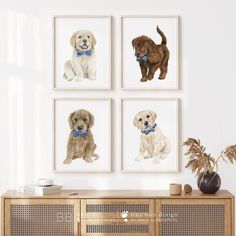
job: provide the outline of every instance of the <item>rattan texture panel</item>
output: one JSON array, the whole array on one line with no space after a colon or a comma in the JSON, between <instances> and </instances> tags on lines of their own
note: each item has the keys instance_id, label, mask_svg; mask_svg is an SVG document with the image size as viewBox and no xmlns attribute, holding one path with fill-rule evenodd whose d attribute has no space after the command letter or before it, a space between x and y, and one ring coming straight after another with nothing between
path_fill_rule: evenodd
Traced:
<instances>
[{"instance_id":1,"label":"rattan texture panel","mask_svg":"<svg viewBox=\"0 0 236 236\"><path fill-rule=\"evenodd\" d=\"M161 208L162 215L161 224L161 236L225 236L225 210L224 205L162 205Z\"/></svg>"},{"instance_id":2,"label":"rattan texture panel","mask_svg":"<svg viewBox=\"0 0 236 236\"><path fill-rule=\"evenodd\" d=\"M11 236L74 236L74 205L45 205L11 205Z\"/></svg>"},{"instance_id":3,"label":"rattan texture panel","mask_svg":"<svg viewBox=\"0 0 236 236\"><path fill-rule=\"evenodd\" d=\"M149 212L149 204L87 204L86 207L86 211L87 213L110 212L121 212L125 211L132 212Z\"/></svg>"},{"instance_id":4,"label":"rattan texture panel","mask_svg":"<svg viewBox=\"0 0 236 236\"><path fill-rule=\"evenodd\" d=\"M86 232L89 233L135 233L148 233L149 231L149 225L147 224L131 225L133 224L127 225L121 225L116 224L112 225L87 225L86 228Z\"/></svg>"}]
</instances>

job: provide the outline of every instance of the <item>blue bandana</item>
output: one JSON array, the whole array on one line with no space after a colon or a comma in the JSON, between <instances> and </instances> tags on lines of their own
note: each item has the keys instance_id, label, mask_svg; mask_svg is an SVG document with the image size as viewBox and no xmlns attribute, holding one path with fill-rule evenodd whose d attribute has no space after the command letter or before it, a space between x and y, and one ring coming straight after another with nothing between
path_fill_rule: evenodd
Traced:
<instances>
[{"instance_id":1,"label":"blue bandana","mask_svg":"<svg viewBox=\"0 0 236 236\"><path fill-rule=\"evenodd\" d=\"M147 135L151 132L154 132L157 126L156 122L153 127L148 130L143 130L145 131L141 130L142 134L143 132L146 136Z\"/></svg>"},{"instance_id":2,"label":"blue bandana","mask_svg":"<svg viewBox=\"0 0 236 236\"><path fill-rule=\"evenodd\" d=\"M148 60L146 53L145 55L141 57L142 56L136 56L136 60L139 61L147 61L147 58Z\"/></svg>"},{"instance_id":3,"label":"blue bandana","mask_svg":"<svg viewBox=\"0 0 236 236\"><path fill-rule=\"evenodd\" d=\"M88 134L88 132L86 131L81 131L73 130L73 137L80 137L87 138Z\"/></svg>"},{"instance_id":4,"label":"blue bandana","mask_svg":"<svg viewBox=\"0 0 236 236\"><path fill-rule=\"evenodd\" d=\"M82 55L88 56L92 56L92 50L84 51L77 50L76 53L77 51L77 57L84 56Z\"/></svg>"}]
</instances>

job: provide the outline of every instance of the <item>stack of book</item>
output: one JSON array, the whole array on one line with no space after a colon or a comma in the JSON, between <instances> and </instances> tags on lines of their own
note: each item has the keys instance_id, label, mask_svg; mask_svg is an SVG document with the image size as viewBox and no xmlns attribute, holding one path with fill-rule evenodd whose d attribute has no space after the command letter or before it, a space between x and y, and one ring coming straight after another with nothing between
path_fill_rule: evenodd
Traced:
<instances>
[{"instance_id":1,"label":"stack of book","mask_svg":"<svg viewBox=\"0 0 236 236\"><path fill-rule=\"evenodd\" d=\"M57 185L46 186L32 185L24 185L20 187L19 187L17 191L22 193L29 194L42 195L46 195L60 193L63 186Z\"/></svg>"}]
</instances>

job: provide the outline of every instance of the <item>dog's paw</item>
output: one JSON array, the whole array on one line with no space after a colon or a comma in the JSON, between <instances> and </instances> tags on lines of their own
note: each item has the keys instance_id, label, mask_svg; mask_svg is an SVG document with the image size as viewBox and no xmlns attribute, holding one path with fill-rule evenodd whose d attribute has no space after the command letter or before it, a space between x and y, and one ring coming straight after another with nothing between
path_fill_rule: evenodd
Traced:
<instances>
[{"instance_id":1,"label":"dog's paw","mask_svg":"<svg viewBox=\"0 0 236 236\"><path fill-rule=\"evenodd\" d=\"M143 158L145 159L149 159L153 157L153 155L147 155Z\"/></svg>"},{"instance_id":2,"label":"dog's paw","mask_svg":"<svg viewBox=\"0 0 236 236\"><path fill-rule=\"evenodd\" d=\"M72 160L73 158L73 160L79 158L81 158L81 156L73 156Z\"/></svg>"},{"instance_id":3,"label":"dog's paw","mask_svg":"<svg viewBox=\"0 0 236 236\"><path fill-rule=\"evenodd\" d=\"M146 80L147 79L148 80L152 80L154 76L149 76L151 75L147 76Z\"/></svg>"},{"instance_id":4,"label":"dog's paw","mask_svg":"<svg viewBox=\"0 0 236 236\"><path fill-rule=\"evenodd\" d=\"M63 161L63 164L69 164L73 161L71 159L67 158Z\"/></svg>"},{"instance_id":5,"label":"dog's paw","mask_svg":"<svg viewBox=\"0 0 236 236\"><path fill-rule=\"evenodd\" d=\"M71 81L75 78L73 77L68 77L64 72L63 76L63 80L64 79L68 81Z\"/></svg>"},{"instance_id":6,"label":"dog's paw","mask_svg":"<svg viewBox=\"0 0 236 236\"><path fill-rule=\"evenodd\" d=\"M168 156L168 153L164 153L160 155L160 159L163 160Z\"/></svg>"},{"instance_id":7,"label":"dog's paw","mask_svg":"<svg viewBox=\"0 0 236 236\"><path fill-rule=\"evenodd\" d=\"M78 82L82 81L83 79L82 75L78 75L75 77L75 81Z\"/></svg>"},{"instance_id":8,"label":"dog's paw","mask_svg":"<svg viewBox=\"0 0 236 236\"><path fill-rule=\"evenodd\" d=\"M96 80L96 77L89 77L88 79L92 81Z\"/></svg>"},{"instance_id":9,"label":"dog's paw","mask_svg":"<svg viewBox=\"0 0 236 236\"><path fill-rule=\"evenodd\" d=\"M93 75L89 75L88 78L90 80L96 80L96 74L91 74Z\"/></svg>"},{"instance_id":10,"label":"dog's paw","mask_svg":"<svg viewBox=\"0 0 236 236\"><path fill-rule=\"evenodd\" d=\"M140 80L140 82L146 82L147 81L147 77L142 77Z\"/></svg>"},{"instance_id":11,"label":"dog's paw","mask_svg":"<svg viewBox=\"0 0 236 236\"><path fill-rule=\"evenodd\" d=\"M99 159L99 155L95 153L92 154L93 160L98 160Z\"/></svg>"},{"instance_id":12,"label":"dog's paw","mask_svg":"<svg viewBox=\"0 0 236 236\"><path fill-rule=\"evenodd\" d=\"M164 78L166 77L160 77L157 79L162 80L166 79Z\"/></svg>"},{"instance_id":13,"label":"dog's paw","mask_svg":"<svg viewBox=\"0 0 236 236\"><path fill-rule=\"evenodd\" d=\"M93 162L93 159L90 157L85 157L84 160L89 163Z\"/></svg>"},{"instance_id":14,"label":"dog's paw","mask_svg":"<svg viewBox=\"0 0 236 236\"><path fill-rule=\"evenodd\" d=\"M136 157L135 160L136 161L141 161L145 158L141 155L140 155Z\"/></svg>"}]
</instances>

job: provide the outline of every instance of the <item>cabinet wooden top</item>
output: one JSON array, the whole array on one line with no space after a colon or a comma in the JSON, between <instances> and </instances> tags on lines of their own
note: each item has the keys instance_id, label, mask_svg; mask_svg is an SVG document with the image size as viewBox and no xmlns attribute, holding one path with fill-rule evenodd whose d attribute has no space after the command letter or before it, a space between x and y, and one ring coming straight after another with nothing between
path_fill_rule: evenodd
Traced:
<instances>
[{"instance_id":1,"label":"cabinet wooden top","mask_svg":"<svg viewBox=\"0 0 236 236\"><path fill-rule=\"evenodd\" d=\"M203 194L197 190L193 190L193 192L189 194L185 194L183 191L181 195L170 195L168 190L161 190L157 191L153 190L62 190L61 193L46 195L42 196L29 194L19 193L15 190L10 190L3 194L1 198L73 198L77 199L84 198L126 198L158 198L162 199L167 198L185 198L189 199L194 198L209 198L213 199L222 198L232 198L234 197L229 191L225 190L221 190L214 194Z\"/></svg>"}]
</instances>

